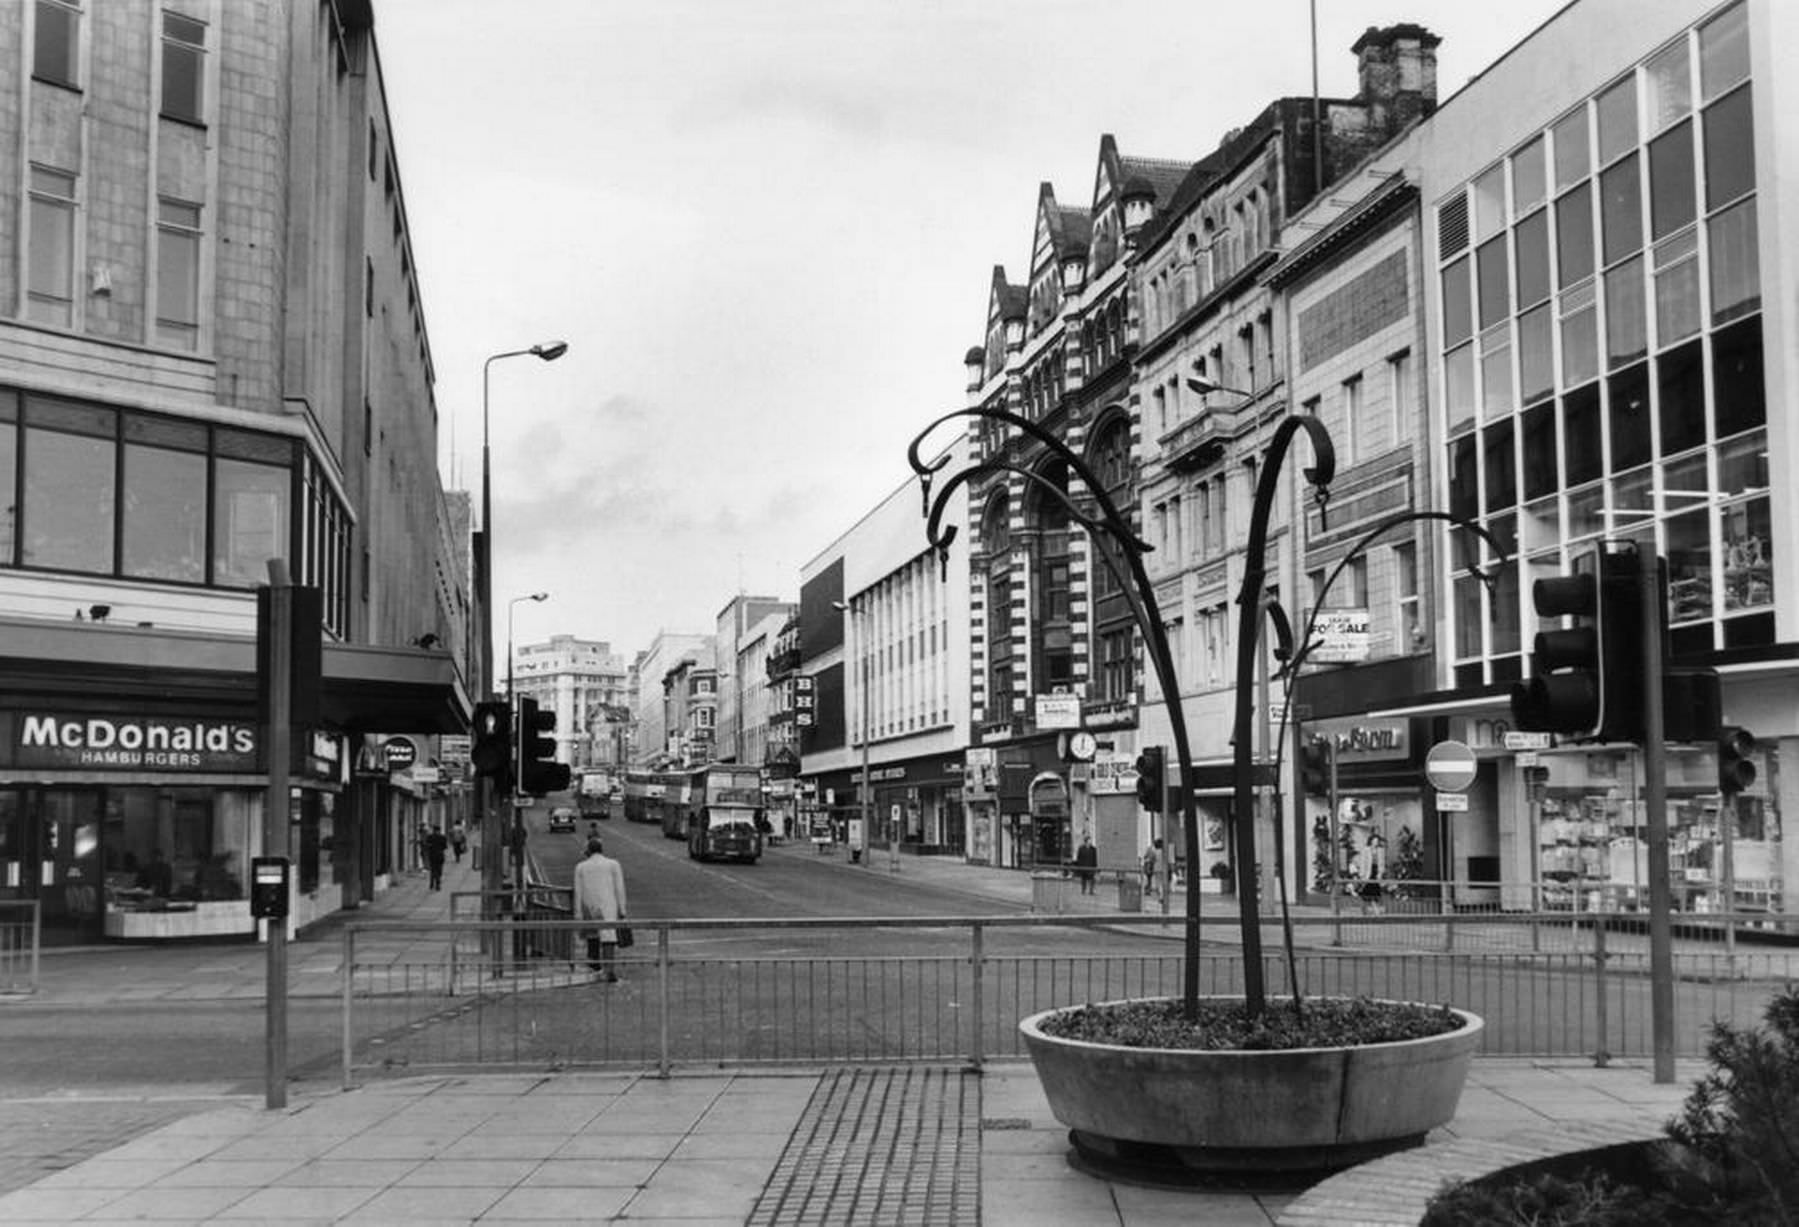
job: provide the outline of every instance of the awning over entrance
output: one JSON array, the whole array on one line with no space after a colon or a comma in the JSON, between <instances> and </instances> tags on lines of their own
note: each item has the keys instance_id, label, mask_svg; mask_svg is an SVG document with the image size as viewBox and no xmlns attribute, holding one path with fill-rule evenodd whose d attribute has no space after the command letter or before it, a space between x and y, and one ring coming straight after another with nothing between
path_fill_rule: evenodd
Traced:
<instances>
[{"instance_id":1,"label":"awning over entrance","mask_svg":"<svg viewBox=\"0 0 1799 1227\"><path fill-rule=\"evenodd\" d=\"M122 702L152 710L162 705L206 704L224 712L253 716L256 703L255 638L90 622L70 623L0 618L0 702L99 699L116 708ZM321 708L325 723L347 732L453 733L466 731L472 705L454 661L448 652L326 643L323 650Z\"/></svg>"}]
</instances>

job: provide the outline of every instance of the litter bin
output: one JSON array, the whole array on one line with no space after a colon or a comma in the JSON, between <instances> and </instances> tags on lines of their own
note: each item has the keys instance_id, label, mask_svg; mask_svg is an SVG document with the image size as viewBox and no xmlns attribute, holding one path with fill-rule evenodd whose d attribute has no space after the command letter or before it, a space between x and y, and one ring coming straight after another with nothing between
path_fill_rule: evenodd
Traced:
<instances>
[{"instance_id":1,"label":"litter bin","mask_svg":"<svg viewBox=\"0 0 1799 1227\"><path fill-rule=\"evenodd\" d=\"M1060 914L1066 911L1066 878L1058 871L1035 871L1032 875L1032 911Z\"/></svg>"},{"instance_id":2,"label":"litter bin","mask_svg":"<svg viewBox=\"0 0 1799 1227\"><path fill-rule=\"evenodd\" d=\"M1143 904L1143 891L1141 879L1133 873L1121 873L1118 878L1118 906L1120 911L1133 912L1141 912Z\"/></svg>"}]
</instances>

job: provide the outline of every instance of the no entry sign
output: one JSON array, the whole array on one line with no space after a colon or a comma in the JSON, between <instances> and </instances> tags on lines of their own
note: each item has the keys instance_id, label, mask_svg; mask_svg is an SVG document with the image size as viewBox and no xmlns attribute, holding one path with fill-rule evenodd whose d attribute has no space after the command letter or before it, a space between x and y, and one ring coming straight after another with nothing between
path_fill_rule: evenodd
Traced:
<instances>
[{"instance_id":1,"label":"no entry sign","mask_svg":"<svg viewBox=\"0 0 1799 1227\"><path fill-rule=\"evenodd\" d=\"M1427 754L1425 769L1427 781L1436 789L1443 792L1459 793L1465 791L1476 777L1477 761L1473 752L1467 745L1458 741L1448 740L1433 745Z\"/></svg>"}]
</instances>

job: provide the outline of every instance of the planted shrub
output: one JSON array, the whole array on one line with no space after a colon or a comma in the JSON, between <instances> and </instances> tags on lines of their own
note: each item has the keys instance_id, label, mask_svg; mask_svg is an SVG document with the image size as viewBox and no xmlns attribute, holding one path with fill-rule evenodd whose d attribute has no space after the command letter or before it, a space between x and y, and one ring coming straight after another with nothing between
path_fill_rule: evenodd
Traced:
<instances>
[{"instance_id":1,"label":"planted shrub","mask_svg":"<svg viewBox=\"0 0 1799 1227\"><path fill-rule=\"evenodd\" d=\"M1060 1038L1130 1047L1199 1050L1282 1050L1303 1048L1358 1046L1423 1038L1461 1029L1464 1020L1448 1007L1379 1001L1363 998L1309 998L1296 1010L1291 999L1270 998L1262 1014L1250 1018L1240 1000L1201 999L1197 1020L1188 1021L1179 1000L1144 1000L1085 1006L1050 1016L1041 1025L1043 1032Z\"/></svg>"},{"instance_id":2,"label":"planted shrub","mask_svg":"<svg viewBox=\"0 0 1799 1227\"><path fill-rule=\"evenodd\" d=\"M1799 1222L1799 989L1788 988L1772 1000L1764 1012L1765 1030L1714 1022L1707 1045L1709 1072L1696 1081L1679 1115L1665 1126L1669 1142L1636 1149L1638 1162L1619 1157L1612 1167L1593 1166L1571 1177L1542 1172L1504 1173L1446 1189L1433 1198L1420 1227L1611 1227L1660 1227L1664 1224L1728 1223L1732 1227L1771 1227Z\"/></svg>"}]
</instances>

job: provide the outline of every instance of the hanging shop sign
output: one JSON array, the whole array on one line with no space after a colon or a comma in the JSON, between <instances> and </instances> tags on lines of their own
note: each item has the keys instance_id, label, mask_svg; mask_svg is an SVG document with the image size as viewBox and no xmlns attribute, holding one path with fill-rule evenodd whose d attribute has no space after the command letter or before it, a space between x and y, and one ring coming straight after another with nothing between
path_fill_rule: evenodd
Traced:
<instances>
[{"instance_id":1,"label":"hanging shop sign","mask_svg":"<svg viewBox=\"0 0 1799 1227\"><path fill-rule=\"evenodd\" d=\"M243 721L170 717L114 716L24 710L0 712L0 745L9 766L20 768L103 770L164 770L206 772L252 772L258 768L259 738L255 724Z\"/></svg>"},{"instance_id":2,"label":"hanging shop sign","mask_svg":"<svg viewBox=\"0 0 1799 1227\"><path fill-rule=\"evenodd\" d=\"M389 737L381 747L384 765L390 771L399 771L411 767L418 759L417 745L409 737Z\"/></svg>"}]
</instances>

